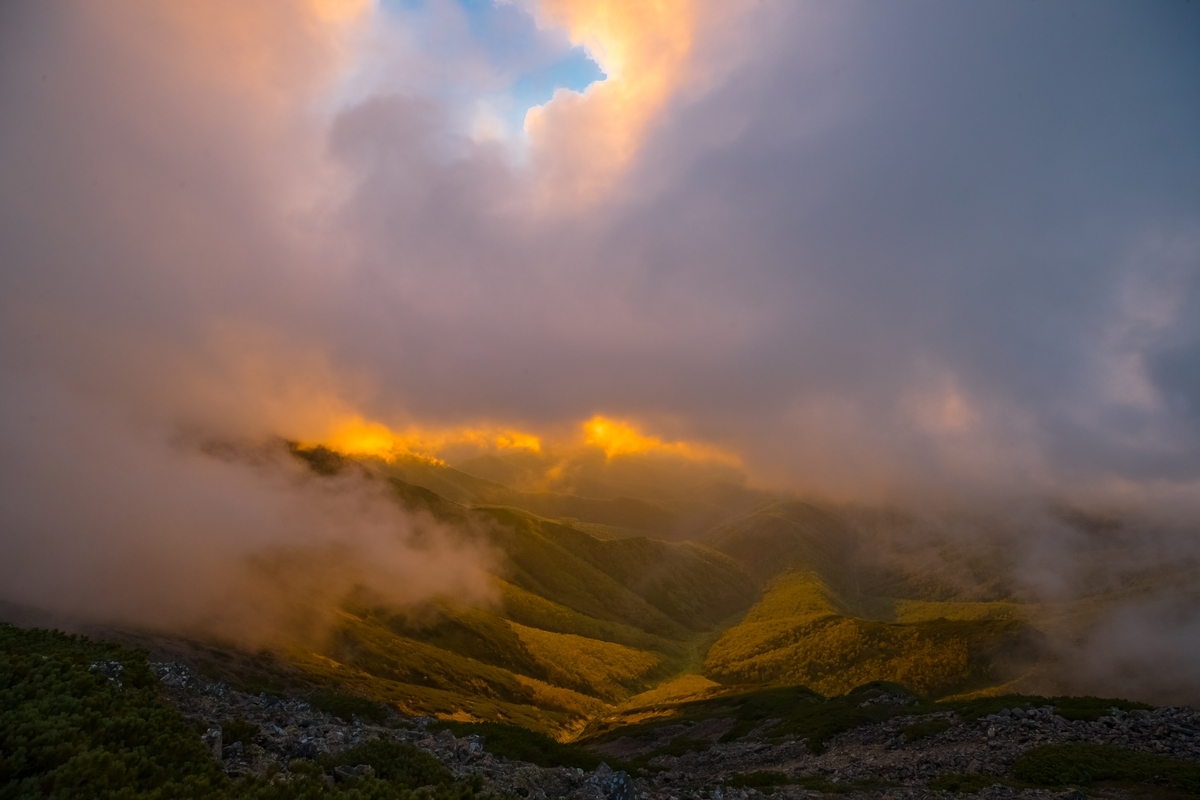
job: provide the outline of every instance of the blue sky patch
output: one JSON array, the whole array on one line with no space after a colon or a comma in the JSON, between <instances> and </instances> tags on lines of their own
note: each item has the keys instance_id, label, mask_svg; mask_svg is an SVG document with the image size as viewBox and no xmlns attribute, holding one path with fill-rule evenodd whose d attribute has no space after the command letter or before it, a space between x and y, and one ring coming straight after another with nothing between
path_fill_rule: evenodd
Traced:
<instances>
[{"instance_id":1,"label":"blue sky patch","mask_svg":"<svg viewBox=\"0 0 1200 800\"><path fill-rule=\"evenodd\" d=\"M461 46L486 60L490 79L487 87L475 87L512 130L519 131L529 108L546 103L559 88L582 92L589 84L607 77L582 47L572 45L564 31L539 29L532 15L517 5L493 0L381 0L380 10L402 17L407 17L420 26L431 21L433 15L456 11L461 14L457 37L465 35L468 41L460 42ZM440 94L462 98L465 86L442 86Z\"/></svg>"}]
</instances>

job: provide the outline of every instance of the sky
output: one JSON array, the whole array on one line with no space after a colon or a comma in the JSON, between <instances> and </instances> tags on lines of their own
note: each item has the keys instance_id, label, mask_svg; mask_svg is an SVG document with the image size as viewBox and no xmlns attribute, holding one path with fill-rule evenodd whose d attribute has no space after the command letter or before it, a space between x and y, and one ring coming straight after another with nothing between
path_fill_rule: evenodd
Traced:
<instances>
[{"instance_id":1,"label":"sky","mask_svg":"<svg viewBox=\"0 0 1200 800\"><path fill-rule=\"evenodd\" d=\"M1200 4L1193 2L908 2L489 0L313 0L306 3L111 2L6 3L0 13L0 461L9 551L30 559L48 533L125 519L111 507L135 504L160 480L183 492L196 476L179 443L210 437L328 441L355 421L397 432L516 432L543 441L585 441L588 420L612 420L665 447L735 459L756 486L868 503L1003 503L1015 497L1194 519L1200 503ZM273 515L278 496L259 482L247 504Z\"/></svg>"}]
</instances>

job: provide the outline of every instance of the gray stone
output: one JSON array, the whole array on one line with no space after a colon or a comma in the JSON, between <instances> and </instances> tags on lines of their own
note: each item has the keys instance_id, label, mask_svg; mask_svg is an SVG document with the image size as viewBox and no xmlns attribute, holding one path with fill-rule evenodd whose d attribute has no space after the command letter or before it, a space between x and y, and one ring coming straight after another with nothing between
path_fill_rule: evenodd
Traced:
<instances>
[{"instance_id":1,"label":"gray stone","mask_svg":"<svg viewBox=\"0 0 1200 800\"><path fill-rule=\"evenodd\" d=\"M372 776L376 773L371 765L361 764L356 766L351 766L343 765L334 768L333 775L335 781L340 782L354 781L368 776Z\"/></svg>"},{"instance_id":2,"label":"gray stone","mask_svg":"<svg viewBox=\"0 0 1200 800\"><path fill-rule=\"evenodd\" d=\"M206 733L202 736L202 741L209 750L215 760L221 761L222 757L222 742L223 734L221 726L217 725L209 728Z\"/></svg>"}]
</instances>

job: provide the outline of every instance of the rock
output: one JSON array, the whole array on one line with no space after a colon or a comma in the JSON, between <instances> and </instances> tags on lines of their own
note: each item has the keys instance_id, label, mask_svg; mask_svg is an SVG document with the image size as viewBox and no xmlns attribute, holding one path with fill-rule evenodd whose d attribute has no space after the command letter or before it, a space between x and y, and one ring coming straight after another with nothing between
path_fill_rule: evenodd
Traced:
<instances>
[{"instance_id":1,"label":"rock","mask_svg":"<svg viewBox=\"0 0 1200 800\"><path fill-rule=\"evenodd\" d=\"M301 739L295 742L288 752L288 754L291 758L308 759L314 759L320 754L320 750L312 740Z\"/></svg>"},{"instance_id":2,"label":"rock","mask_svg":"<svg viewBox=\"0 0 1200 800\"><path fill-rule=\"evenodd\" d=\"M1158 709L1153 712L1107 716L1098 722L1064 720L1050 706L1017 712L1010 708L968 724L946 711L939 715L952 722L952 728L934 737L905 742L902 731L917 718L904 716L846 731L828 742L823 755L812 755L801 740L767 741L766 728L753 730L734 741L715 741L703 752L657 758L653 763L663 771L643 770L635 777L603 766L590 773L564 768L545 768L488 754L485 740L475 734L457 738L449 731L428 732L432 720L394 717L385 725L347 723L313 708L301 699L243 693L206 679L178 664L152 664L165 696L205 733L201 739L229 775L270 773L271 764L287 764L294 758L310 759L379 738L409 743L439 759L461 782L481 775L484 793L541 800L667 800L671 797L716 800L763 799L762 790L728 787L728 776L763 771L833 780L862 800L911 799L931 796L927 784L947 773L995 774L999 778L1023 752L1046 743L1111 741L1141 752L1158 752L1200 762L1200 714L1188 708ZM254 745L221 749L222 722L240 717L258 726L260 734ZM1020 793L1022 800L1080 800L1080 796L1035 789L1017 793L999 783L981 790L977 800L1010 800ZM360 764L324 776L328 784L352 782L367 773ZM682 724L677 730L658 733L647 741L647 754L692 729ZM814 795L798 785L776 788L773 796L796 800ZM890 786L885 789L859 791L856 787L871 782ZM897 706L906 697L886 698ZM730 722L713 727L727 730Z\"/></svg>"},{"instance_id":3,"label":"rock","mask_svg":"<svg viewBox=\"0 0 1200 800\"><path fill-rule=\"evenodd\" d=\"M606 763L602 763L592 774L587 783L599 791L600 795L608 800L637 800L637 792L627 773L623 771L614 771Z\"/></svg>"},{"instance_id":4,"label":"rock","mask_svg":"<svg viewBox=\"0 0 1200 800\"><path fill-rule=\"evenodd\" d=\"M376 773L371 765L361 764L353 767L344 765L340 766L334 768L333 775L335 782L341 782L354 781L368 776L372 776Z\"/></svg>"},{"instance_id":5,"label":"rock","mask_svg":"<svg viewBox=\"0 0 1200 800\"><path fill-rule=\"evenodd\" d=\"M124 667L119 661L101 661L90 664L89 671L99 673L118 686L122 686L121 677Z\"/></svg>"},{"instance_id":6,"label":"rock","mask_svg":"<svg viewBox=\"0 0 1200 800\"><path fill-rule=\"evenodd\" d=\"M471 735L456 741L455 748L456 756L459 760L464 761L476 760L483 754L483 743L482 738L476 735Z\"/></svg>"},{"instance_id":7,"label":"rock","mask_svg":"<svg viewBox=\"0 0 1200 800\"><path fill-rule=\"evenodd\" d=\"M210 727L202 737L202 741L209 750L215 760L222 761L222 741L223 735L221 726L219 726Z\"/></svg>"}]
</instances>

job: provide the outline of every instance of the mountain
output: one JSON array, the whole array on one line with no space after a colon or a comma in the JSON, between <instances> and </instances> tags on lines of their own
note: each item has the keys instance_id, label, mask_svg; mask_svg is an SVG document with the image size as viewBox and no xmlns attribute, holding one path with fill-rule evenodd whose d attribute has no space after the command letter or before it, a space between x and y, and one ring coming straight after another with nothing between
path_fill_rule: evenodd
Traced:
<instances>
[{"instance_id":1,"label":"mountain","mask_svg":"<svg viewBox=\"0 0 1200 800\"><path fill-rule=\"evenodd\" d=\"M468 460L456 466L422 459L351 459L322 448L293 447L291 451L321 477L353 471L388 488L398 504L477 538L497 555L491 604L465 606L446 599L417 608L398 608L362 589L343 598L326 636L265 653L244 653L226 643L140 635L133 643L188 661L208 677L254 691L335 691L386 702L408 714L515 724L565 739L678 713L679 708L728 696L787 689L834 697L866 683L885 681L930 699L976 696L1029 685L1046 677L1050 664L1042 633L1048 620L1072 620L1078 611L1022 605L1004 592L1001 572L984 559L967 558L977 576L960 587L917 563L891 557L857 512L759 493L701 470L672 476L661 462L644 467L575 464L572 481L556 477L555 490L591 485L602 497L532 489L545 465L529 454ZM639 474L652 477L637 497L612 494Z\"/></svg>"},{"instance_id":2,"label":"mountain","mask_svg":"<svg viewBox=\"0 0 1200 800\"><path fill-rule=\"evenodd\" d=\"M1160 708L1113 698L1018 696L932 702L894 683L872 682L830 699L800 687L726 689L691 701L659 690L639 725L592 725L579 740L567 744L516 726L407 717L368 699L327 692L276 695L242 690L197 674L183 663L150 659L146 653L59 632L0 625L0 795L7 797L200 798L222 800L319 800L325 798L388 800L457 800L524 797L581 800L667 800L672 797L853 796L863 798L943 796L1062 798L1064 786L1081 787L1104 797L1194 797L1200 790L1200 749L1192 735L1200 726L1200 714L1189 708Z\"/></svg>"},{"instance_id":3,"label":"mountain","mask_svg":"<svg viewBox=\"0 0 1200 800\"><path fill-rule=\"evenodd\" d=\"M200 656L201 668L239 684L290 684L335 688L393 704L407 713L510 722L570 739L597 721L629 722L655 697L672 696L678 702L756 687L803 686L829 696L871 681L895 681L929 697L984 690L1006 683L1038 659L1038 637L1017 605L957 598L926 600L877 594L878 586L909 596L902 577L883 580L877 566L859 556L871 546L855 522L837 510L747 490L734 482L714 485L708 472L693 475L697 483L659 477L637 497L612 495L620 480L647 470L586 465L575 469L602 497L528 490L543 465L530 454L469 459L456 467L424 459L352 460L320 448L293 451L321 476L356 469L370 480L386 482L400 504L480 537L501 557L493 578L496 602L471 608L443 601L419 609L397 609L361 591L344 600L329 636L317 646L293 647L267 667L248 658ZM703 518L714 522L689 538L679 538ZM497 479L507 478L527 488L514 488Z\"/></svg>"}]
</instances>

